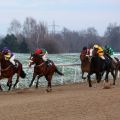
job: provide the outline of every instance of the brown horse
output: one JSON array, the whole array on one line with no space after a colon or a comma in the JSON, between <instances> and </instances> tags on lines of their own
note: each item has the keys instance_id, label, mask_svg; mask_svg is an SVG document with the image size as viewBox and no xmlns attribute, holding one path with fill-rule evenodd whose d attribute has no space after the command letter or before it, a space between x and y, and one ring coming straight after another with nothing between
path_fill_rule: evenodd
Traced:
<instances>
[{"instance_id":1,"label":"brown horse","mask_svg":"<svg viewBox=\"0 0 120 120\"><path fill-rule=\"evenodd\" d=\"M32 86L34 79L35 81L36 75L37 77L36 88L38 88L39 78L43 76L45 77L48 82L47 91L48 92L52 90L51 85L51 83L52 77L55 72L59 74L59 75L63 75L64 74L59 71L58 70L54 63L52 62L54 61L49 60L47 61L48 63L45 62L41 59L36 56L37 55L31 54L30 59L29 67L34 64L35 64L34 68L33 77L31 82L29 86L30 88Z\"/></svg>"},{"instance_id":2,"label":"brown horse","mask_svg":"<svg viewBox=\"0 0 120 120\"><path fill-rule=\"evenodd\" d=\"M15 60L15 62L17 65L15 68L10 61L6 60L5 59L4 55L1 51L0 54L0 80L4 78L8 78L7 86L9 87L8 90L10 90L12 85L12 79L15 73L17 74L16 82L15 83L13 87L14 89L19 81L19 77L24 78L25 78L26 75L24 71L23 72L22 64L17 60ZM1 85L0 86L0 90L2 90Z\"/></svg>"},{"instance_id":3,"label":"brown horse","mask_svg":"<svg viewBox=\"0 0 120 120\"><path fill-rule=\"evenodd\" d=\"M86 77L84 77L84 73L87 72L87 74L90 70L90 57L82 54L80 54L81 66L82 75L82 79L86 79Z\"/></svg>"},{"instance_id":4,"label":"brown horse","mask_svg":"<svg viewBox=\"0 0 120 120\"><path fill-rule=\"evenodd\" d=\"M92 56L88 56L81 54L80 53L81 66L82 75L82 79L86 79L86 77L84 77L84 73L86 72L88 74L90 70L90 67ZM99 84L101 78L99 76L96 72L95 75L96 73L96 79Z\"/></svg>"}]
</instances>

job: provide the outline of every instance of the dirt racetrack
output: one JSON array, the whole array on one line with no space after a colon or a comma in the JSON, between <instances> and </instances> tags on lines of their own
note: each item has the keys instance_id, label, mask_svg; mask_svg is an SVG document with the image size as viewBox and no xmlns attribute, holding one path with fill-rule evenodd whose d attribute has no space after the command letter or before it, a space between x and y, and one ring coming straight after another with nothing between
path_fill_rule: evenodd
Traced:
<instances>
[{"instance_id":1,"label":"dirt racetrack","mask_svg":"<svg viewBox=\"0 0 120 120\"><path fill-rule=\"evenodd\" d=\"M49 93L45 92L45 88L40 88L40 87L37 89L33 88L27 89L17 90L9 92L0 92L0 120L120 120L120 83L118 79L116 82L116 86L111 86L111 88L109 89L103 89L103 83L97 84L97 87L95 83L94 83L92 88L89 88L87 83L72 84L60 86L57 86L53 87L53 91Z\"/></svg>"}]
</instances>

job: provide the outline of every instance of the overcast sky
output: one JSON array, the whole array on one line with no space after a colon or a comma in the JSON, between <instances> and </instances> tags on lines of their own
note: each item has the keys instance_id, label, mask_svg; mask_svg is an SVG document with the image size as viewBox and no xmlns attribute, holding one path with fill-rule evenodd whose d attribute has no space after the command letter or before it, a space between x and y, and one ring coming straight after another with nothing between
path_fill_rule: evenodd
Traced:
<instances>
[{"instance_id":1,"label":"overcast sky","mask_svg":"<svg viewBox=\"0 0 120 120\"><path fill-rule=\"evenodd\" d=\"M102 35L103 35L104 32L109 23L118 23L116 24L120 25L120 0L1 0L0 3L0 34L6 34L6 33L11 21L14 19L16 19L20 21L22 25L26 17L33 17L37 22L39 21L43 21L50 25L55 21L55 24L60 26L56 27L57 30L61 30L63 27L67 27L68 29L75 30L79 30L86 29L89 27L95 27L99 34Z\"/></svg>"}]
</instances>

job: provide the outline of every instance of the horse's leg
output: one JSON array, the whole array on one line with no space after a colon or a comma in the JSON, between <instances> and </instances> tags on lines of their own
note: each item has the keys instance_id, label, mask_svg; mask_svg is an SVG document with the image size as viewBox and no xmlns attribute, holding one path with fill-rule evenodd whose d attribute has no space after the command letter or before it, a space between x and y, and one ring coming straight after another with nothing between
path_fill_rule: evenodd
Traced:
<instances>
[{"instance_id":1,"label":"horse's leg","mask_svg":"<svg viewBox=\"0 0 120 120\"><path fill-rule=\"evenodd\" d=\"M36 88L38 88L39 80L40 77L43 77L40 75L37 77Z\"/></svg>"},{"instance_id":2,"label":"horse's leg","mask_svg":"<svg viewBox=\"0 0 120 120\"><path fill-rule=\"evenodd\" d=\"M117 79L118 75L118 71L119 71L117 67L115 70L115 76Z\"/></svg>"},{"instance_id":3,"label":"horse's leg","mask_svg":"<svg viewBox=\"0 0 120 120\"><path fill-rule=\"evenodd\" d=\"M33 77L31 82L29 86L30 88L32 86L33 82L35 79L37 75L34 73L33 72Z\"/></svg>"},{"instance_id":4,"label":"horse's leg","mask_svg":"<svg viewBox=\"0 0 120 120\"><path fill-rule=\"evenodd\" d=\"M90 72L89 72L87 77L88 79L87 78L89 85L89 87L92 87L91 81L91 77L92 73Z\"/></svg>"},{"instance_id":5,"label":"horse's leg","mask_svg":"<svg viewBox=\"0 0 120 120\"><path fill-rule=\"evenodd\" d=\"M84 72L82 72L82 79L86 79L86 77L84 77Z\"/></svg>"},{"instance_id":6,"label":"horse's leg","mask_svg":"<svg viewBox=\"0 0 120 120\"><path fill-rule=\"evenodd\" d=\"M36 88L38 88L39 80L40 76L37 77Z\"/></svg>"},{"instance_id":7,"label":"horse's leg","mask_svg":"<svg viewBox=\"0 0 120 120\"><path fill-rule=\"evenodd\" d=\"M3 90L1 86L1 83L0 85L0 91L4 91Z\"/></svg>"},{"instance_id":8,"label":"horse's leg","mask_svg":"<svg viewBox=\"0 0 120 120\"><path fill-rule=\"evenodd\" d=\"M46 80L48 81L47 92L53 91L52 90L51 84L52 76L53 75L48 75L50 76L45 76Z\"/></svg>"},{"instance_id":9,"label":"horse's leg","mask_svg":"<svg viewBox=\"0 0 120 120\"><path fill-rule=\"evenodd\" d=\"M12 77L11 77L9 78L8 79L7 86L9 87L8 90L9 91L10 91L12 84Z\"/></svg>"},{"instance_id":10,"label":"horse's leg","mask_svg":"<svg viewBox=\"0 0 120 120\"><path fill-rule=\"evenodd\" d=\"M20 75L18 72L16 81L13 87L14 90L16 86L19 81L19 77Z\"/></svg>"},{"instance_id":11,"label":"horse's leg","mask_svg":"<svg viewBox=\"0 0 120 120\"><path fill-rule=\"evenodd\" d=\"M113 70L112 69L111 73L113 77L113 85L115 85L116 75L115 75Z\"/></svg>"},{"instance_id":12,"label":"horse's leg","mask_svg":"<svg viewBox=\"0 0 120 120\"><path fill-rule=\"evenodd\" d=\"M100 83L102 74L100 73L96 73L97 84L98 83Z\"/></svg>"},{"instance_id":13,"label":"horse's leg","mask_svg":"<svg viewBox=\"0 0 120 120\"><path fill-rule=\"evenodd\" d=\"M109 83L108 82L108 77L109 71L106 71L105 80L105 82Z\"/></svg>"}]
</instances>

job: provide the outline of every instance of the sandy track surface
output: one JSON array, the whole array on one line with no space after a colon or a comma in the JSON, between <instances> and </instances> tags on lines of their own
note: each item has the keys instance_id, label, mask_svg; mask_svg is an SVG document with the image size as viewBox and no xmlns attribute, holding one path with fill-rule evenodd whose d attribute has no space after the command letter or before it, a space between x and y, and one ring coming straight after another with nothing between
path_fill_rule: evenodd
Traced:
<instances>
[{"instance_id":1,"label":"sandy track surface","mask_svg":"<svg viewBox=\"0 0 120 120\"><path fill-rule=\"evenodd\" d=\"M0 92L0 120L120 120L120 83L117 79L117 83L116 86L111 86L111 88L109 89L103 89L103 83L97 84L97 86L94 82L93 88L89 88L87 83L75 84L66 85L53 87L53 91L49 93L45 92L45 88L40 88L40 87L37 89L33 88L27 89L17 90L9 92Z\"/></svg>"}]
</instances>

